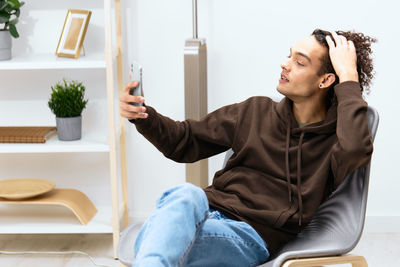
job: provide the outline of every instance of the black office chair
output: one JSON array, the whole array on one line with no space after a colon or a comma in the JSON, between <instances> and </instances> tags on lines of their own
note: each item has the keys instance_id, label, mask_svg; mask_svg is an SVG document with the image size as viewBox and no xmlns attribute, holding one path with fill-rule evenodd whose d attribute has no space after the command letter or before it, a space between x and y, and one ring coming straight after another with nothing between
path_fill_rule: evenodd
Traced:
<instances>
[{"instance_id":1,"label":"black office chair","mask_svg":"<svg viewBox=\"0 0 400 267\"><path fill-rule=\"evenodd\" d=\"M364 267L368 266L364 257L351 255L345 255L355 247L360 239L364 225L368 191L370 168L370 162L368 165L360 168L349 174L336 190L332 194L329 199L322 204L312 220L306 228L293 240L288 243L283 247L267 262L259 266L261 267L286 267L317 266L350 263L355 267ZM127 266L132 266L134 258L133 250L136 237L143 223L130 225L122 232L118 248L118 256L120 261ZM373 141L378 127L379 117L377 111L373 108L369 106L367 116L370 131ZM226 152L224 166L232 154L232 149Z\"/></svg>"}]
</instances>

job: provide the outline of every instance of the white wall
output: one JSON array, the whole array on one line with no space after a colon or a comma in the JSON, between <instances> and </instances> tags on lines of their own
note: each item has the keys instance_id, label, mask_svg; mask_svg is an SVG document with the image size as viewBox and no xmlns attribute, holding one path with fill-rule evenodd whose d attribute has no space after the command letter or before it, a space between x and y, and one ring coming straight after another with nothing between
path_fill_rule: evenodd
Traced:
<instances>
[{"instance_id":1,"label":"white wall","mask_svg":"<svg viewBox=\"0 0 400 267\"><path fill-rule=\"evenodd\" d=\"M400 127L395 123L400 110L397 100L400 94L396 88L397 64L400 60L397 46L400 40L398 14L400 3L393 0L322 1L312 0L303 1L227 0L199 0L199 37L206 38L208 49L208 106L210 111L227 104L244 100L253 95L279 96L275 90L280 72L280 64L288 54L289 47L312 32L317 27L330 30L338 29L349 30L354 29L378 38L379 42L374 46L376 78L367 101L378 109L381 119L375 146L372 167L368 211L370 229L397 230L397 225L400 221L400 210L397 204L400 200L399 185L396 164L398 160L397 151L400 142L396 135ZM127 62L135 59L144 66L144 87L147 104L155 107L159 112L178 120L184 119L183 49L185 40L192 37L191 0L132 0L122 2L125 14L123 18L125 39L124 56ZM185 181L185 166L168 160L140 135L136 131L133 125L128 125L127 136L130 216L141 219L148 216L154 207L156 198L166 189ZM54 52L67 9L76 6L94 10L85 44L86 49L93 52L103 45L102 32L99 24L102 19L102 1L88 0L83 3L77 0L66 2L43 0L39 2L28 2L24 7L18 28L22 38L13 41L14 47L13 53ZM13 101L22 97L27 100L46 97L50 86L67 74L69 78L83 80L88 75L88 88L104 88L103 72L93 71L86 73L57 71L19 72L0 72L1 111L10 109L3 106L12 106ZM88 97L93 100L86 113L86 120L98 119L100 115L94 112L97 99L105 96L99 91L88 90ZM210 158L210 179L222 163L223 155ZM18 164L14 158L3 158L2 164ZM10 121L7 116L0 116L0 122L7 125ZM18 86L9 81L23 77ZM47 124L51 114L46 109L46 121L42 124ZM103 169L98 175L108 176L108 171ZM50 169L45 176L52 177L54 172ZM25 119L26 123L33 123L32 119ZM20 88L31 88L22 92ZM99 76L98 80L89 78ZM51 19L52 23L43 24ZM2 170L2 175L9 175Z\"/></svg>"},{"instance_id":2,"label":"white wall","mask_svg":"<svg viewBox=\"0 0 400 267\"><path fill-rule=\"evenodd\" d=\"M400 41L398 14L400 4L396 1L381 0L335 1L275 1L253 0L249 1L227 0L199 0L199 37L206 38L208 50L208 103L209 111L230 103L241 101L253 95L263 95L279 97L275 89L279 78L280 64L287 55L290 47L309 34L316 28L331 30L339 29L360 31L377 38L379 42L373 47L375 54L376 79L366 100L379 110L381 121L376 139L372 167L368 211L369 217L398 220L400 213L398 204L400 201L398 173L396 168L399 158L397 150L399 146L397 116L400 112L400 108L397 102L400 95L396 80L400 57L397 46ZM144 85L147 104L155 107L159 112L178 120L184 119L183 54L184 41L192 36L191 15L191 1L183 0L158 1L154 0L138 0L126 2L126 25L127 41L125 58L140 62L144 69ZM175 163L165 158L131 126L128 130L129 187L131 216L138 218L146 217L153 209L156 198L166 189L177 184L184 182L184 165ZM210 177L221 165L223 156L216 156L210 160Z\"/></svg>"}]
</instances>

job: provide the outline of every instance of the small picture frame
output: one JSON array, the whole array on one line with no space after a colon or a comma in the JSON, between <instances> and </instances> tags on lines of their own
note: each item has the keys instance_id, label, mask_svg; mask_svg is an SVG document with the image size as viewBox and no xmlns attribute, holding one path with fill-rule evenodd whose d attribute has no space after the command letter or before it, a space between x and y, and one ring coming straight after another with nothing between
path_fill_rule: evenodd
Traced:
<instances>
[{"instance_id":1,"label":"small picture frame","mask_svg":"<svg viewBox=\"0 0 400 267\"><path fill-rule=\"evenodd\" d=\"M92 12L87 10L83 10L69 9L66 17L61 35L57 46L56 55L60 57L78 58L81 50L83 46L83 42L85 37Z\"/></svg>"}]
</instances>

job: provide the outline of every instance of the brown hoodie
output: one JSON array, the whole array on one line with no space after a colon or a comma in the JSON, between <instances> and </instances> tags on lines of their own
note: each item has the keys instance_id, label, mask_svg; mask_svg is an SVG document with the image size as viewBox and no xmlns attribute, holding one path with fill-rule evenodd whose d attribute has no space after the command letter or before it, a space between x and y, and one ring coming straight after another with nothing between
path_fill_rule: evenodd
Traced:
<instances>
[{"instance_id":1,"label":"brown hoodie","mask_svg":"<svg viewBox=\"0 0 400 267\"><path fill-rule=\"evenodd\" d=\"M319 206L342 181L348 173L369 162L373 148L366 117L367 104L362 98L359 83L349 81L339 84L334 88L337 98L337 103L330 106L325 120L299 128L292 112L292 102L287 97L277 103L266 97L253 97L243 102L223 107L209 114L199 121L189 120L181 122L172 120L159 114L152 108L148 106L147 111L149 115L148 119L132 121L140 132L167 157L178 162L192 162L212 156L232 148L234 153L224 168L215 174L212 185L204 189L211 206L223 212L228 216L247 222L259 233L269 246L270 252L273 253L298 233L309 223Z\"/></svg>"}]
</instances>

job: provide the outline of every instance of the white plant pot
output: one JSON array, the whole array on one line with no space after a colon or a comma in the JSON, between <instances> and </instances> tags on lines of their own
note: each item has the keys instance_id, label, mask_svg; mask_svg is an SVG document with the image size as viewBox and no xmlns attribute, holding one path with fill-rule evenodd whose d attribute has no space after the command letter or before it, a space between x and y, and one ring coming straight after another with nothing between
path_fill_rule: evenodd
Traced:
<instances>
[{"instance_id":1,"label":"white plant pot","mask_svg":"<svg viewBox=\"0 0 400 267\"><path fill-rule=\"evenodd\" d=\"M81 139L82 125L82 119L81 115L76 117L66 117L64 118L60 117L56 117L56 123L58 139L62 141L70 141L77 140Z\"/></svg>"},{"instance_id":2,"label":"white plant pot","mask_svg":"<svg viewBox=\"0 0 400 267\"><path fill-rule=\"evenodd\" d=\"M11 35L9 31L10 30L0 30L0 60L7 60L11 59L11 50L12 44L11 39Z\"/></svg>"}]
</instances>

